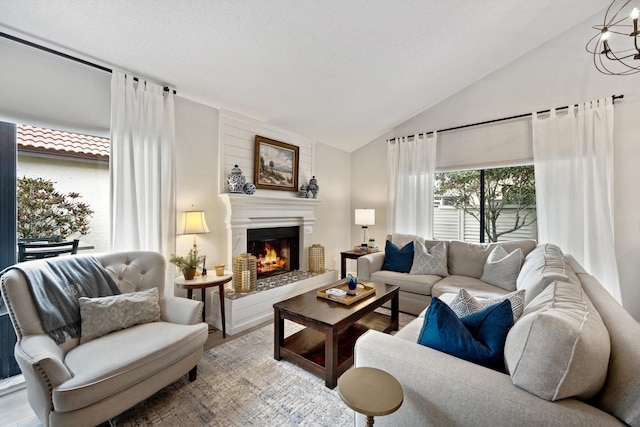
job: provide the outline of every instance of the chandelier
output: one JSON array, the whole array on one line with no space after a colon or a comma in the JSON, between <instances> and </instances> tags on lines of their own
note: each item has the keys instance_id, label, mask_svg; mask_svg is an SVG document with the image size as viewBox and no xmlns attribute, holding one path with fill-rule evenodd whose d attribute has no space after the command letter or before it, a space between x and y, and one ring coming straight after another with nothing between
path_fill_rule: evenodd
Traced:
<instances>
[{"instance_id":1,"label":"chandelier","mask_svg":"<svg viewBox=\"0 0 640 427\"><path fill-rule=\"evenodd\" d=\"M587 51L593 54L594 64L599 72L610 75L628 75L640 72L640 50L638 46L638 19L640 15L640 0L614 0L606 11L603 24L592 27L599 32L590 39L586 46Z\"/></svg>"}]
</instances>

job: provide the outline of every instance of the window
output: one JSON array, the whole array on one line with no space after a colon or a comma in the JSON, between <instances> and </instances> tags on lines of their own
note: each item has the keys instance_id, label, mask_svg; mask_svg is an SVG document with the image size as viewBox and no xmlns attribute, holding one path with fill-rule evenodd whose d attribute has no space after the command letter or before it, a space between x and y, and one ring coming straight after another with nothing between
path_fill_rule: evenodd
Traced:
<instances>
[{"instance_id":1,"label":"window","mask_svg":"<svg viewBox=\"0 0 640 427\"><path fill-rule=\"evenodd\" d=\"M17 219L17 208L16 199L18 178L40 178L54 182L56 189L62 193L77 192L93 211L89 223L90 233L81 237L81 242L87 250L108 251L109 198L109 139L50 129L11 123L0 122L0 171L0 200L0 270L16 262ZM15 360L13 353L16 337L5 306L0 297L0 340L3 344L0 348L0 378L8 378L21 372Z\"/></svg>"},{"instance_id":2,"label":"window","mask_svg":"<svg viewBox=\"0 0 640 427\"><path fill-rule=\"evenodd\" d=\"M437 173L435 177L434 238L445 240L463 240L477 242L493 242L537 238L535 195L535 182L534 167L531 165L488 169Z\"/></svg>"},{"instance_id":3,"label":"window","mask_svg":"<svg viewBox=\"0 0 640 427\"><path fill-rule=\"evenodd\" d=\"M69 235L66 239L79 238L81 242L80 249L84 253L93 251L104 252L109 250L109 162L110 144L108 138L28 125L18 124L16 128L17 158L17 176L19 183L30 179L32 191L35 191L36 184L32 180L43 180L51 183L55 191L61 195L73 194L78 197L66 198L66 203L76 205L83 204L92 212L85 218L88 234L81 235L77 232ZM18 234L20 235L33 228L40 231L39 221L30 216L31 221L18 214ZM27 212L39 211L41 207L36 203L29 203ZM37 232L34 236L30 235L25 237L51 237L49 232L41 233ZM64 212L76 212L81 215L84 209L74 209L66 208ZM74 221L71 229L81 229L82 222ZM25 199L19 197L18 204L18 211ZM39 184L40 194L45 194L43 186ZM58 220L49 223L67 224ZM63 215L62 209L58 214Z\"/></svg>"}]
</instances>

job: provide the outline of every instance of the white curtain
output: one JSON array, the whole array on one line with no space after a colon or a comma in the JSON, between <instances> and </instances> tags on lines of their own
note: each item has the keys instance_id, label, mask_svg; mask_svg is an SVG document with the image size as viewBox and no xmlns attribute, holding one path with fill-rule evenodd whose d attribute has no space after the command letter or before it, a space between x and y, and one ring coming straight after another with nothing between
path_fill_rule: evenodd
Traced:
<instances>
[{"instance_id":1,"label":"white curtain","mask_svg":"<svg viewBox=\"0 0 640 427\"><path fill-rule=\"evenodd\" d=\"M434 178L436 159L437 133L433 131L433 135L402 137L387 141L388 149L388 191L387 230L388 234L395 233L412 234L431 239L433 235Z\"/></svg>"},{"instance_id":2,"label":"white curtain","mask_svg":"<svg viewBox=\"0 0 640 427\"><path fill-rule=\"evenodd\" d=\"M110 163L111 197L111 228L110 245L112 251L145 250L160 252L168 259L175 246L175 238L174 127L174 96L172 91L164 91L163 87L149 82L139 81L114 70L111 85L111 150ZM168 277L166 286L172 290L172 277Z\"/></svg>"},{"instance_id":3,"label":"white curtain","mask_svg":"<svg viewBox=\"0 0 640 427\"><path fill-rule=\"evenodd\" d=\"M536 185L538 229L539 241L557 244L564 252L573 255L620 303L621 299L614 241L613 188L613 100L609 98L571 106L565 114L552 110L547 118L534 113L532 117L533 145Z\"/></svg>"}]
</instances>

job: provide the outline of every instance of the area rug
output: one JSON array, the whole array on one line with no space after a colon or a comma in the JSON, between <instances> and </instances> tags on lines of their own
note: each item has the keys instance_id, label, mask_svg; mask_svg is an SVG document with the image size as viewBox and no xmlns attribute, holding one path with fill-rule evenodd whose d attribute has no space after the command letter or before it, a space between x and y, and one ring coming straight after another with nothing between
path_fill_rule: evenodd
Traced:
<instances>
[{"instance_id":1,"label":"area rug","mask_svg":"<svg viewBox=\"0 0 640 427\"><path fill-rule=\"evenodd\" d=\"M345 406L337 392L326 387L323 380L286 361L276 361L273 357L273 325L270 324L248 334L206 351L198 366L198 376L196 382L189 382L185 376L119 416L115 421L117 426L331 426L354 426L354 412ZM302 327L286 320L284 333L289 335ZM401 313L400 318L401 327L415 317Z\"/></svg>"}]
</instances>

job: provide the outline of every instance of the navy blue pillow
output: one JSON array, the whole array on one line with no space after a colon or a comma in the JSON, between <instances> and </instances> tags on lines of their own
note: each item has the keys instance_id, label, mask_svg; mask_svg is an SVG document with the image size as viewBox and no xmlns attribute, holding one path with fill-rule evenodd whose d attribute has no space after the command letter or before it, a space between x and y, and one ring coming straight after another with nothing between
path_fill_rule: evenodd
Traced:
<instances>
[{"instance_id":1,"label":"navy blue pillow","mask_svg":"<svg viewBox=\"0 0 640 427\"><path fill-rule=\"evenodd\" d=\"M459 318L449 306L434 296L425 315L423 325L418 339L418 343L477 364L504 372L504 347L507 335L514 323L511 302L507 300L493 305L471 315Z\"/></svg>"},{"instance_id":2,"label":"navy blue pillow","mask_svg":"<svg viewBox=\"0 0 640 427\"><path fill-rule=\"evenodd\" d=\"M409 243L401 249L387 239L385 247L385 255L382 270L401 272L409 273L412 266L414 254L414 245L413 241Z\"/></svg>"}]
</instances>

